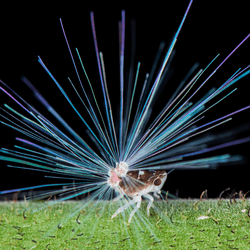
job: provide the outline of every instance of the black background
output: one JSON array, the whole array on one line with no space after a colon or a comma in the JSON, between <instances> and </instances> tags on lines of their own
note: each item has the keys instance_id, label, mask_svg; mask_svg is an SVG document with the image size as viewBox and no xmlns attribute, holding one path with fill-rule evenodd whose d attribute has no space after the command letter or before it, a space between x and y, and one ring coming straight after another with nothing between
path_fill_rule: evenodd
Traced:
<instances>
[{"instance_id":1,"label":"black background","mask_svg":"<svg viewBox=\"0 0 250 250\"><path fill-rule=\"evenodd\" d=\"M33 104L39 110L43 110L49 119L53 119L34 98L19 78L24 75L33 83L50 103L77 132L85 139L85 128L79 119L71 112L67 112L68 105L53 82L37 61L38 54L56 78L69 94L72 93L67 79L68 75L76 84L77 80L60 26L59 17L62 18L71 49L78 47L95 91L101 93L89 15L89 11L94 11L95 15L97 35L99 50L103 52L106 65L107 78L110 92L112 88L112 103L115 108L119 91L118 22L123 8L126 12L126 45L125 52L129 53L130 43L129 44L130 19L136 19L136 50L135 61L142 63L139 81L143 82L145 73L149 72L160 42L164 40L168 44L173 34L177 30L189 1L165 1L156 5L141 5L136 3L116 6L101 6L94 2L89 6L83 6L79 4L61 5L55 10L48 6L15 6L15 12L7 8L1 8L7 15L1 16L0 35L0 79L10 86L26 100ZM238 2L228 1L194 1L177 41L175 48L177 52L173 61L172 67L174 74L170 81L162 91L155 106L154 111L158 112L171 93L195 62L199 62L203 69L218 53L222 54L212 67L216 67L250 32L249 23L248 5L247 1ZM249 182L249 143L231 147L212 154L216 155L221 153L242 154L246 159L241 165L224 166L216 170L203 170L175 171L170 174L164 189L174 194L178 191L179 197L197 197L207 188L209 197L218 197L221 191L229 187L233 190L246 192L250 189ZM1 162L1 190L46 183L41 173L7 168L5 162ZM235 53L222 67L204 89L204 93L212 87L219 86L240 67L246 67L250 62L250 38ZM207 121L214 119L250 104L249 91L249 76L236 84L238 89L234 95L207 114ZM249 110L234 116L233 121L221 128L215 129L214 134L230 130L243 124L249 125ZM0 124L1 134L0 146L8 148L15 144L15 132ZM13 102L0 92L0 102L1 108L4 103L13 104ZM235 139L249 136L250 130L245 129ZM126 66L130 61L125 59Z\"/></svg>"}]
</instances>

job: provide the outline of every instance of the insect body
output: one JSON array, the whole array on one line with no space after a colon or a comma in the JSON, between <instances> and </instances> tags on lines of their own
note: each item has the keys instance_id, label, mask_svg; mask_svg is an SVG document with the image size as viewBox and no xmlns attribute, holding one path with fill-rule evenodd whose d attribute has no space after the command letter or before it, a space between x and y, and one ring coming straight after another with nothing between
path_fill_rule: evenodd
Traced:
<instances>
[{"instance_id":1,"label":"insect body","mask_svg":"<svg viewBox=\"0 0 250 250\"><path fill-rule=\"evenodd\" d=\"M127 204L119 208L112 216L112 218L116 217L120 212L122 212L135 203L137 203L135 209L131 212L128 223L130 223L133 215L139 209L141 202L143 196L148 199L149 199L149 203L147 207L147 213L149 216L149 211L155 199L148 193L153 193L154 196L159 199L160 197L161 190L167 178L167 173L163 170L142 170L128 171L128 165L124 162L120 162L122 163L117 163L116 168L112 169L109 173L110 177L108 180L108 184L116 190L120 195L113 200L117 201L125 195L126 195L132 198Z\"/></svg>"},{"instance_id":2,"label":"insect body","mask_svg":"<svg viewBox=\"0 0 250 250\"><path fill-rule=\"evenodd\" d=\"M142 196L149 200L147 208L147 214L154 201L153 195L158 198L167 177L167 171L174 169L205 169L227 163L239 161L240 157L227 154L209 155L215 150L237 145L249 141L250 137L229 141L219 140L213 135L194 139L213 128L224 125L231 120L233 115L250 108L250 105L215 118L203 119L207 111L214 107L235 92L236 88L230 89L236 82L250 73L249 66L238 70L227 76L218 88L213 88L211 78L220 68L250 36L249 34L224 58L217 63L215 69L206 71L217 59L217 55L206 68L198 70L198 64L194 65L180 83L175 83L171 76L171 61L174 55L175 45L193 0L190 0L189 4L178 28L169 46L164 53L164 43L161 43L149 74L141 77L140 61L135 68L134 64L139 57L135 56L133 38L135 29L131 26L131 65L125 70L125 24L125 11L122 12L119 28L120 93L117 117L113 111L113 105L108 90L116 81L115 77L112 82L108 83L105 70L104 55L98 48L97 37L93 11L90 17L102 93L100 97L96 95L92 84L83 65L84 63L77 48L77 62L69 44L61 18L60 23L78 81L74 83L68 78L69 82L79 99L75 100L64 89L59 82L39 56L37 60L58 88L71 108L69 114L73 113L80 119L90 138L90 144L82 138L50 104L32 84L27 78L23 78L24 83L31 89L36 99L53 118L53 122L42 113L20 96L6 84L0 80L0 91L9 97L18 109L14 108L7 104L0 108L0 123L17 131L24 137L15 137L22 146L15 145L15 149L0 148L0 160L14 163L7 166L46 172L50 174L45 176L52 180L56 178L62 179L62 183L54 183L1 191L0 195L34 189L57 187L62 187L62 191L46 192L39 197L44 198L53 194L60 194L58 202L67 200L93 191L92 199L99 203L108 197L115 190L120 195L114 200L118 200L124 196L128 197L128 202L113 214L112 219L135 203L135 206L129 217L129 223L134 214L140 207ZM165 100L163 90L168 79L177 88L169 100ZM161 108L158 113L153 113L153 105L158 98L158 93L163 95ZM199 94L205 84L209 90L204 96ZM85 78L81 80L79 64L80 62ZM80 105L79 101L83 104L84 112L79 111ZM153 170L150 166L159 166L160 170ZM80 94L80 88L84 94L83 99ZM118 96L116 92L112 91L112 95ZM111 66L115 63L111 57ZM104 103L103 109L99 107ZM89 115L86 120L85 114ZM86 202L84 206L90 204Z\"/></svg>"}]
</instances>

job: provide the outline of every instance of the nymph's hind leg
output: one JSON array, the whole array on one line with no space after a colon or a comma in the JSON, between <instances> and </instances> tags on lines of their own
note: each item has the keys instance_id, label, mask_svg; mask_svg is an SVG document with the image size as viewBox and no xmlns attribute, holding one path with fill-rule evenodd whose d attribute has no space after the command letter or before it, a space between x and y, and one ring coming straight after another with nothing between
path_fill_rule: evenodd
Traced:
<instances>
[{"instance_id":1,"label":"nymph's hind leg","mask_svg":"<svg viewBox=\"0 0 250 250\"><path fill-rule=\"evenodd\" d=\"M124 196L123 192L122 194L119 194L115 199L114 197L113 201L117 201L124 197Z\"/></svg>"},{"instance_id":2,"label":"nymph's hind leg","mask_svg":"<svg viewBox=\"0 0 250 250\"><path fill-rule=\"evenodd\" d=\"M154 201L154 198L150 195L148 194L144 194L143 196L148 199L149 199L149 202L147 208L147 213L149 217L150 213L149 211Z\"/></svg>"},{"instance_id":3,"label":"nymph's hind leg","mask_svg":"<svg viewBox=\"0 0 250 250\"><path fill-rule=\"evenodd\" d=\"M139 195L137 196L136 196L133 198L136 203L137 201L137 204L133 211L131 212L128 222L129 224L131 221L132 217L135 213L140 207L141 203L141 196Z\"/></svg>"},{"instance_id":4,"label":"nymph's hind leg","mask_svg":"<svg viewBox=\"0 0 250 250\"><path fill-rule=\"evenodd\" d=\"M122 212L128 208L128 207L137 202L136 197L134 197L134 198L130 200L127 204L123 206L118 209L117 210L112 216L111 219L115 217L121 212Z\"/></svg>"}]
</instances>

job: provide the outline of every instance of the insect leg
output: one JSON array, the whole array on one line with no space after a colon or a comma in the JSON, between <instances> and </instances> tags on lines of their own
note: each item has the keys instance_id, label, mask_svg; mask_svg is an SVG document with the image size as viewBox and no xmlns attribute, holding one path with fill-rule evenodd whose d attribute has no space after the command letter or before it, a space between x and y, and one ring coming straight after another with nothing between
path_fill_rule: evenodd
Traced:
<instances>
[{"instance_id":1,"label":"insect leg","mask_svg":"<svg viewBox=\"0 0 250 250\"><path fill-rule=\"evenodd\" d=\"M139 194L137 197L136 195L133 199L136 203L137 201L137 204L133 211L131 212L128 222L129 224L131 221L132 217L136 211L140 208L141 202L141 197Z\"/></svg>"},{"instance_id":2,"label":"insect leg","mask_svg":"<svg viewBox=\"0 0 250 250\"><path fill-rule=\"evenodd\" d=\"M112 200L114 201L118 201L120 199L124 196L124 193L121 193L121 194L117 196L117 197Z\"/></svg>"},{"instance_id":3,"label":"insect leg","mask_svg":"<svg viewBox=\"0 0 250 250\"><path fill-rule=\"evenodd\" d=\"M111 219L115 217L121 212L122 212L128 208L128 207L137 202L137 200L135 196L134 198L130 200L130 202L123 206L118 209L117 210L112 216Z\"/></svg>"},{"instance_id":4,"label":"insect leg","mask_svg":"<svg viewBox=\"0 0 250 250\"><path fill-rule=\"evenodd\" d=\"M161 197L158 194L160 194L162 192L160 191L156 193L156 191L153 194L157 199L161 199ZM157 193L159 193L157 194Z\"/></svg>"},{"instance_id":5,"label":"insect leg","mask_svg":"<svg viewBox=\"0 0 250 250\"><path fill-rule=\"evenodd\" d=\"M147 213L149 217L150 213L149 211L154 201L154 198L150 195L148 194L144 194L143 196L148 199L149 199L149 202L147 208Z\"/></svg>"}]
</instances>

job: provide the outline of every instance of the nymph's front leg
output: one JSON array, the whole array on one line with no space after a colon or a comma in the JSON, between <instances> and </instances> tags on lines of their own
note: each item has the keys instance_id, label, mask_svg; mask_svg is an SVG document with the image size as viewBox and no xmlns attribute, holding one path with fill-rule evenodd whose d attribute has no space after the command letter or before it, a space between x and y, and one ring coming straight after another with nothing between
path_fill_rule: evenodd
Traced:
<instances>
[{"instance_id":1,"label":"nymph's front leg","mask_svg":"<svg viewBox=\"0 0 250 250\"><path fill-rule=\"evenodd\" d=\"M158 191L156 194L156 191L153 194L157 199L160 199L161 198L160 195L157 195L161 193L161 191ZM157 193L159 193L157 194Z\"/></svg>"},{"instance_id":2,"label":"nymph's front leg","mask_svg":"<svg viewBox=\"0 0 250 250\"><path fill-rule=\"evenodd\" d=\"M147 208L147 213L149 217L150 213L149 211L154 201L154 198L150 195L148 194L144 194L143 196L148 199L149 199L149 202Z\"/></svg>"}]
</instances>

